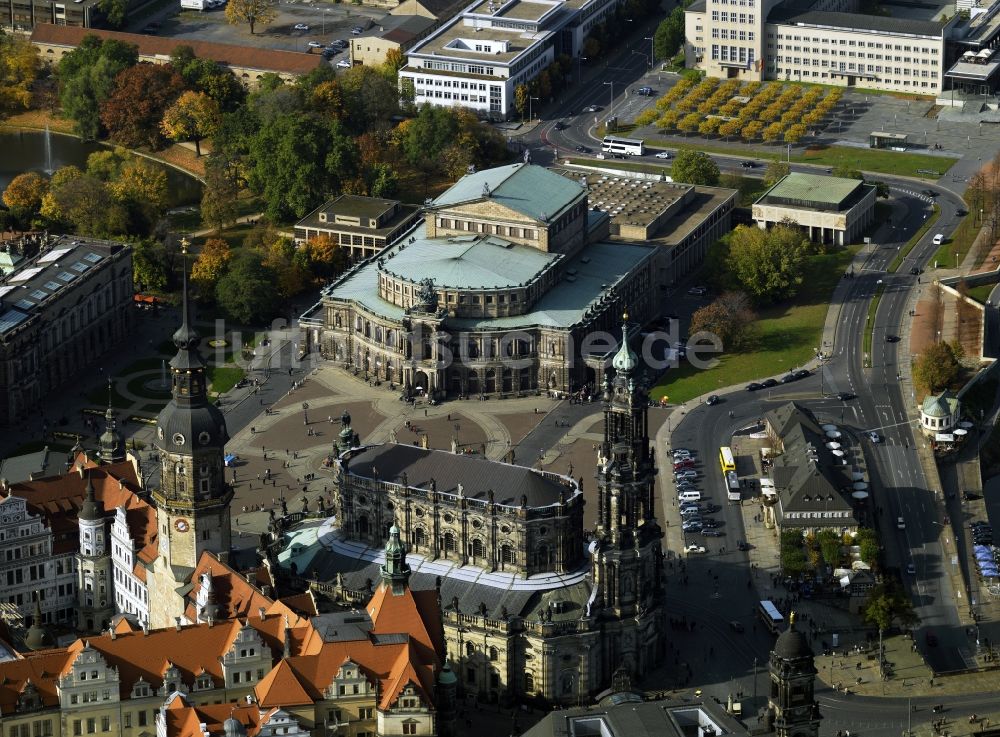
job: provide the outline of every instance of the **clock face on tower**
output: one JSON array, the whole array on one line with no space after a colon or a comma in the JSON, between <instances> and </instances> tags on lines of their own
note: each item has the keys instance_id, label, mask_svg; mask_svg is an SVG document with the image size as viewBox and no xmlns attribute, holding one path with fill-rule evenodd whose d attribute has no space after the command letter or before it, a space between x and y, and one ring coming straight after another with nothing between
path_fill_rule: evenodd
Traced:
<instances>
[{"instance_id":1,"label":"clock face on tower","mask_svg":"<svg viewBox=\"0 0 1000 737\"><path fill-rule=\"evenodd\" d=\"M182 518L180 518L175 521L174 525L176 530L181 533L187 532L189 528L189 524L187 520Z\"/></svg>"}]
</instances>

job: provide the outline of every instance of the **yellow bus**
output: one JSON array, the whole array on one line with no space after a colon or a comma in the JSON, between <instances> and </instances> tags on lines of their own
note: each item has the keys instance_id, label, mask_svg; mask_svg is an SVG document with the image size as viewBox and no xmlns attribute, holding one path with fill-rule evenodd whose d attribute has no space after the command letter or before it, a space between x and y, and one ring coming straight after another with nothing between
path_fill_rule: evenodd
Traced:
<instances>
[{"instance_id":1,"label":"yellow bus","mask_svg":"<svg viewBox=\"0 0 1000 737\"><path fill-rule=\"evenodd\" d=\"M736 470L735 460L731 448L726 446L721 447L719 456L720 466L724 476L727 472Z\"/></svg>"}]
</instances>

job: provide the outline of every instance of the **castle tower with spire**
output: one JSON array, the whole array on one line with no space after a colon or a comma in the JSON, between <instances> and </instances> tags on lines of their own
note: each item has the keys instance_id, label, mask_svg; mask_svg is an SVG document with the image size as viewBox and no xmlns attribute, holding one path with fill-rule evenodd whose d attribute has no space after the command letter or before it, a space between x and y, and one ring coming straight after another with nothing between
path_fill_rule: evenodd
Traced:
<instances>
[{"instance_id":1,"label":"castle tower with spire","mask_svg":"<svg viewBox=\"0 0 1000 737\"><path fill-rule=\"evenodd\" d=\"M395 596L403 595L408 585L410 574L410 569L406 561L406 551L400 538L400 528L394 524L389 529L389 538L385 547L386 562L379 569L383 581L392 591Z\"/></svg>"},{"instance_id":2,"label":"castle tower with spire","mask_svg":"<svg viewBox=\"0 0 1000 737\"><path fill-rule=\"evenodd\" d=\"M107 464L124 461L126 457L125 444L121 435L118 431L111 403L111 381L109 378L109 400L105 416L106 424L104 433L100 437L100 449L99 456L102 463Z\"/></svg>"},{"instance_id":3,"label":"castle tower with spire","mask_svg":"<svg viewBox=\"0 0 1000 737\"><path fill-rule=\"evenodd\" d=\"M593 583L595 587L594 609L603 623L601 682L607 683L619 668L633 676L639 676L652 669L663 655L665 647L665 614L663 601L661 531L654 511L654 485L656 470L648 429L648 395L637 383L639 360L629 344L628 313L623 316L621 346L612 360L611 371L605 375L604 398L604 438L598 450L598 509L595 541L591 545Z\"/></svg>"},{"instance_id":4,"label":"castle tower with spire","mask_svg":"<svg viewBox=\"0 0 1000 737\"><path fill-rule=\"evenodd\" d=\"M186 260L183 281L182 323L172 338L178 352L170 362L172 397L157 419L155 444L161 458L160 485L150 494L157 509L159 550L149 585L150 625L154 628L172 626L184 610L184 601L178 590L189 583L202 552L209 551L226 561L231 543L230 503L233 495L224 478L224 449L228 436L225 421L220 410L208 399L206 368L198 350L199 336L190 323Z\"/></svg>"},{"instance_id":5,"label":"castle tower with spire","mask_svg":"<svg viewBox=\"0 0 1000 737\"><path fill-rule=\"evenodd\" d=\"M92 477L89 471L81 469L81 473L86 474L86 481L84 501L78 515L79 535L79 548L76 555L77 569L77 626L80 631L91 633L99 631L105 627L115 613L113 593L112 564L104 515L102 505L97 501Z\"/></svg>"}]
</instances>

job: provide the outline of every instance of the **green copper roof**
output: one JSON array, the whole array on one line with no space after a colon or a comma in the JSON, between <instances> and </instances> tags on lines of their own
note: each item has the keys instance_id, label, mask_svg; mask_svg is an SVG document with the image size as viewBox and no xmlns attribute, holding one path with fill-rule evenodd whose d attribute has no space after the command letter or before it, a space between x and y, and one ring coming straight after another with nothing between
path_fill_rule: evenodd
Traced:
<instances>
[{"instance_id":1,"label":"green copper roof","mask_svg":"<svg viewBox=\"0 0 1000 737\"><path fill-rule=\"evenodd\" d=\"M772 197L799 201L838 205L853 193L862 182L860 180L793 172L788 175L766 193L765 197Z\"/></svg>"},{"instance_id":2,"label":"green copper roof","mask_svg":"<svg viewBox=\"0 0 1000 737\"><path fill-rule=\"evenodd\" d=\"M518 245L499 237L470 235L424 241L394 250L384 262L385 269L415 282L429 277L437 288L478 287L490 289L523 285L560 258L558 254L547 253L531 247Z\"/></svg>"},{"instance_id":3,"label":"green copper roof","mask_svg":"<svg viewBox=\"0 0 1000 737\"><path fill-rule=\"evenodd\" d=\"M534 165L520 163L485 170L466 175L434 201L433 207L447 206L483 199L488 187L490 198L522 214L537 220L549 221L566 207L579 199L584 190L579 182Z\"/></svg>"},{"instance_id":4,"label":"green copper roof","mask_svg":"<svg viewBox=\"0 0 1000 737\"><path fill-rule=\"evenodd\" d=\"M653 247L620 243L597 243L589 245L565 264L565 273L572 274L571 278L562 278L538 300L528 314L495 318L448 318L447 325L461 329L514 329L536 325L560 328L568 328L584 320L589 307L601 308L601 298L634 269L656 253ZM339 300L356 301L372 312L388 319L399 320L404 317L403 309L384 300L378 294L378 260L373 258L356 266L339 281L324 290L325 295ZM424 253L440 258L442 246L455 246L446 239L427 239L423 224L413 231L414 242L405 244L404 252L408 252L412 264L419 264ZM403 244L398 244L381 253L385 266L390 269ZM551 258L551 254L531 251L527 256ZM408 268L406 274L412 279L412 273Z\"/></svg>"}]
</instances>

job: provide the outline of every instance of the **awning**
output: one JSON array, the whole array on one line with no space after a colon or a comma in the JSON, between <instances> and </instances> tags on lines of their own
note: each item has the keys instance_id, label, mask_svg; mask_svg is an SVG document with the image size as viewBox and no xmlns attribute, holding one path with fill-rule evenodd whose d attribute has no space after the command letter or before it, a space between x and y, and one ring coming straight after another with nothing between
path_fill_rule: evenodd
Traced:
<instances>
[{"instance_id":1,"label":"awning","mask_svg":"<svg viewBox=\"0 0 1000 737\"><path fill-rule=\"evenodd\" d=\"M935 436L935 441L943 443L951 443L955 441L955 436L950 433L937 433Z\"/></svg>"}]
</instances>

